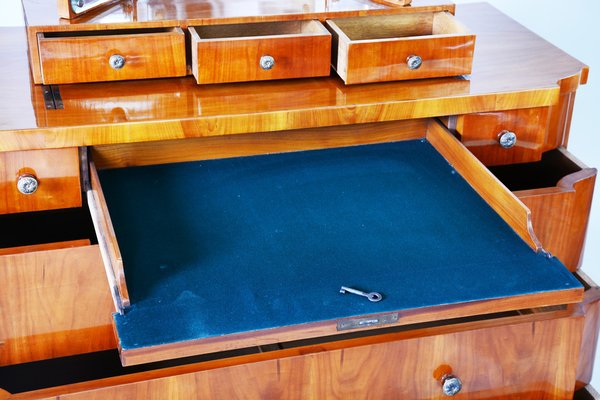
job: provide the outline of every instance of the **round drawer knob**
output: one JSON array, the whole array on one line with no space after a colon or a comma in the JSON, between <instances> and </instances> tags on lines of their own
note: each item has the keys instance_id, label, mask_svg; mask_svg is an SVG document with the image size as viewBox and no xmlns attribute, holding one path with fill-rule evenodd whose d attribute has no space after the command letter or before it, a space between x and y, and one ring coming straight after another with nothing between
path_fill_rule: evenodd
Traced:
<instances>
[{"instance_id":1,"label":"round drawer knob","mask_svg":"<svg viewBox=\"0 0 600 400\"><path fill-rule=\"evenodd\" d=\"M123 68L125 64L125 58L121 55L117 54L113 54L109 59L109 63L110 67L116 70Z\"/></svg>"},{"instance_id":2,"label":"round drawer knob","mask_svg":"<svg viewBox=\"0 0 600 400\"><path fill-rule=\"evenodd\" d=\"M507 130L502 130L504 131L500 132L498 136L500 145L503 148L508 149L514 147L517 141L517 137L515 133Z\"/></svg>"},{"instance_id":3,"label":"round drawer knob","mask_svg":"<svg viewBox=\"0 0 600 400\"><path fill-rule=\"evenodd\" d=\"M264 70L269 70L273 68L275 64L275 61L273 57L268 55L265 55L260 58L260 67Z\"/></svg>"},{"instance_id":4,"label":"round drawer knob","mask_svg":"<svg viewBox=\"0 0 600 400\"><path fill-rule=\"evenodd\" d=\"M37 179L34 175L28 174L23 174L18 177L17 184L17 188L19 192L25 195L29 195L35 193L38 187L38 183Z\"/></svg>"},{"instance_id":5,"label":"round drawer knob","mask_svg":"<svg viewBox=\"0 0 600 400\"><path fill-rule=\"evenodd\" d=\"M445 375L442 379L442 390L444 395L449 396L453 396L457 394L461 391L462 387L462 383L460 379L453 375Z\"/></svg>"},{"instance_id":6,"label":"round drawer knob","mask_svg":"<svg viewBox=\"0 0 600 400\"><path fill-rule=\"evenodd\" d=\"M420 68L422 64L422 59L420 56L416 55L412 55L407 58L407 65L410 70L415 70Z\"/></svg>"}]
</instances>

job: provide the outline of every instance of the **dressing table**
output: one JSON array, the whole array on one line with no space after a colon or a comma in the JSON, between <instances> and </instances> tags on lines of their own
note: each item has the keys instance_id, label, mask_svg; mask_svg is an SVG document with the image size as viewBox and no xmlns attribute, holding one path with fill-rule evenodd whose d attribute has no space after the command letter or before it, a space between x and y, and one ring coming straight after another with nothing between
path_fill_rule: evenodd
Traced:
<instances>
[{"instance_id":1,"label":"dressing table","mask_svg":"<svg viewBox=\"0 0 600 400\"><path fill-rule=\"evenodd\" d=\"M500 398L547 399L595 398L590 382L600 320L598 287L580 269L596 173L567 151L575 94L588 78L588 67L486 4L459 5L432 0L414 0L408 5L355 0L323 1L116 1L70 19L60 18L56 3L23 0L26 28L0 28L4 95L0 108L0 278L7 284L0 298L0 399L164 398ZM379 293L379 302L347 292L346 288Z\"/></svg>"}]
</instances>

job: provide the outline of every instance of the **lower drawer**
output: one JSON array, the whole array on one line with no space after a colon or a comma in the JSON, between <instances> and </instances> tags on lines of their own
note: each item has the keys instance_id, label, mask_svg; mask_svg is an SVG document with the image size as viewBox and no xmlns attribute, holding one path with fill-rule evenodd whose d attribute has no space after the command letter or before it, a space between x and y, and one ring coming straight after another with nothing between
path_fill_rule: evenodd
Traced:
<instances>
[{"instance_id":1,"label":"lower drawer","mask_svg":"<svg viewBox=\"0 0 600 400\"><path fill-rule=\"evenodd\" d=\"M533 228L544 249L561 260L572 272L580 268L597 170L593 168L588 168L565 149L560 148L543 154L541 161L532 163L492 167L489 169L530 209Z\"/></svg>"},{"instance_id":2,"label":"lower drawer","mask_svg":"<svg viewBox=\"0 0 600 400\"><path fill-rule=\"evenodd\" d=\"M112 348L116 346L112 331L111 314L114 309L98 246L93 244L94 238L85 232L92 232L86 211L81 208L40 213L13 214L0 217L0 231L12 234L0 237L0 280L2 287L0 294L0 365L9 365Z\"/></svg>"},{"instance_id":3,"label":"lower drawer","mask_svg":"<svg viewBox=\"0 0 600 400\"><path fill-rule=\"evenodd\" d=\"M582 325L583 320L566 309L500 317L493 319L434 326L420 326L405 330L388 331L384 334L313 344L284 344L270 349L262 348L244 349L240 354L220 353L182 361L122 368L116 352L91 354L65 359L0 368L0 387L20 399L50 399L58 396L62 399L174 399L178 398L311 399L342 398L407 399L436 399L459 393L461 398L532 399L572 399Z\"/></svg>"}]
</instances>

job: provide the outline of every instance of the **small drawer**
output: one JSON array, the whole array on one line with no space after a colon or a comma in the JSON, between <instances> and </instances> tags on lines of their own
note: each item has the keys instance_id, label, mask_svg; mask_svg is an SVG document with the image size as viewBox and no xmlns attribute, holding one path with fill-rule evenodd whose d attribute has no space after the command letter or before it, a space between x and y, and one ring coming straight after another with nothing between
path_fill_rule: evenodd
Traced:
<instances>
[{"instance_id":1,"label":"small drawer","mask_svg":"<svg viewBox=\"0 0 600 400\"><path fill-rule=\"evenodd\" d=\"M4 214L74 207L78 207L82 204L81 199L79 157L77 148L38 150L0 153L0 214Z\"/></svg>"},{"instance_id":2,"label":"small drawer","mask_svg":"<svg viewBox=\"0 0 600 400\"><path fill-rule=\"evenodd\" d=\"M192 68L198 84L251 81L326 76L330 74L331 44L331 35L319 21L310 20L221 25L189 27L192 40Z\"/></svg>"},{"instance_id":3,"label":"small drawer","mask_svg":"<svg viewBox=\"0 0 600 400\"><path fill-rule=\"evenodd\" d=\"M572 271L579 269L580 267L597 169L587 167L563 148L544 153L540 162L491 167L490 169L531 211L533 229L544 249L562 261L564 265Z\"/></svg>"},{"instance_id":4,"label":"small drawer","mask_svg":"<svg viewBox=\"0 0 600 400\"><path fill-rule=\"evenodd\" d=\"M184 32L178 27L172 28L157 28L138 30L127 30L76 32L54 32L38 33L38 39L43 84L57 84L123 80L182 76L186 75L186 57Z\"/></svg>"},{"instance_id":5,"label":"small drawer","mask_svg":"<svg viewBox=\"0 0 600 400\"><path fill-rule=\"evenodd\" d=\"M462 143L485 165L499 165L539 161L545 148L550 114L548 107L512 110L507 111L478 113L451 117L449 123L454 124L450 128L460 134Z\"/></svg>"},{"instance_id":6,"label":"small drawer","mask_svg":"<svg viewBox=\"0 0 600 400\"><path fill-rule=\"evenodd\" d=\"M374 16L326 20L326 24L332 33L334 50L333 65L337 72L346 84L440 77L463 75L471 73L475 41L475 35L469 33L467 29L448 12L437 12L433 13L411 13L389 16Z\"/></svg>"}]
</instances>

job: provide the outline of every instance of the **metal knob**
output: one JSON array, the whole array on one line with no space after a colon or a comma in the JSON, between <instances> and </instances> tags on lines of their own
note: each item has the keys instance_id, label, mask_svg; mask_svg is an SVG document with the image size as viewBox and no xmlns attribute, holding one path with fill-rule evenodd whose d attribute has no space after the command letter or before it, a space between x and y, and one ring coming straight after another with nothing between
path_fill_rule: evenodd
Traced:
<instances>
[{"instance_id":1,"label":"metal knob","mask_svg":"<svg viewBox=\"0 0 600 400\"><path fill-rule=\"evenodd\" d=\"M442 377L442 390L444 395L449 396L453 396L457 394L461 391L462 387L462 383L460 379L453 375L448 374Z\"/></svg>"},{"instance_id":2,"label":"metal knob","mask_svg":"<svg viewBox=\"0 0 600 400\"><path fill-rule=\"evenodd\" d=\"M422 64L422 59L420 56L416 55L412 55L407 58L407 65L410 70L415 70L420 68Z\"/></svg>"},{"instance_id":3,"label":"metal knob","mask_svg":"<svg viewBox=\"0 0 600 400\"><path fill-rule=\"evenodd\" d=\"M273 68L275 64L275 61L273 57L268 55L265 55L260 58L260 67L264 70L269 70Z\"/></svg>"},{"instance_id":4,"label":"metal knob","mask_svg":"<svg viewBox=\"0 0 600 400\"><path fill-rule=\"evenodd\" d=\"M38 186L38 180L34 175L30 174L23 174L18 177L17 184L17 188L20 193L27 195L33 194L37 190Z\"/></svg>"},{"instance_id":5,"label":"metal knob","mask_svg":"<svg viewBox=\"0 0 600 400\"><path fill-rule=\"evenodd\" d=\"M515 145L517 141L517 137L515 133L507 130L504 130L498 134L498 139L501 147L507 149L511 148Z\"/></svg>"},{"instance_id":6,"label":"metal knob","mask_svg":"<svg viewBox=\"0 0 600 400\"><path fill-rule=\"evenodd\" d=\"M117 54L113 54L109 59L109 63L110 67L116 70L123 68L125 65L125 58L121 55Z\"/></svg>"}]
</instances>

